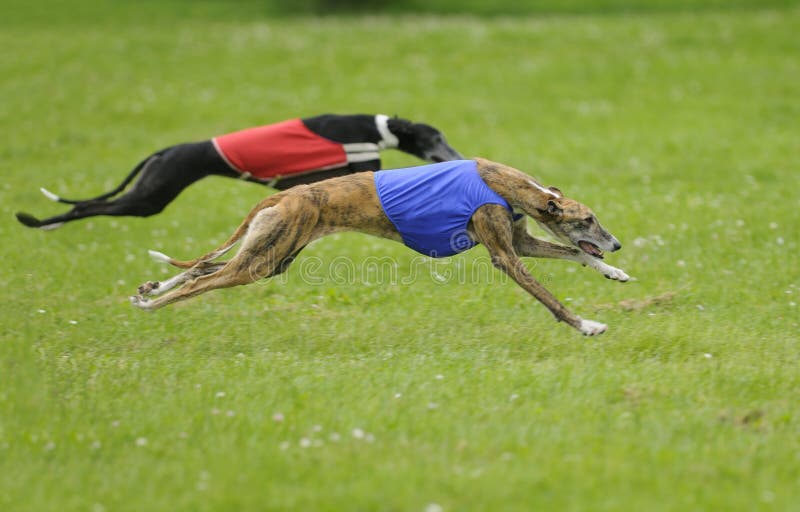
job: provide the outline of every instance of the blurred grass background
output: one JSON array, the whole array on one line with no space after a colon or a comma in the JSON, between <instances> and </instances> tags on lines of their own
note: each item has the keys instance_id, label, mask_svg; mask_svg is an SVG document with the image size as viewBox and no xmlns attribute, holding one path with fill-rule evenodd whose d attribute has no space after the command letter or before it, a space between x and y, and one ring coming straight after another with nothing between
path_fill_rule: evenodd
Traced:
<instances>
[{"instance_id":1,"label":"blurred grass background","mask_svg":"<svg viewBox=\"0 0 800 512\"><path fill-rule=\"evenodd\" d=\"M0 19L0 176L0 232L5 248L0 277L0 510L208 510L321 509L416 510L647 509L792 510L798 501L798 269L800 97L800 10L795 2L612 2L393 2L364 10L348 4L236 2L13 2ZM126 299L140 282L168 272L146 258L148 247L186 258L204 252L226 237L267 188L214 177L193 185L161 215L147 219L92 218L51 233L25 229L12 218L15 210L47 215L64 209L40 197L39 185L67 196L91 196L113 187L140 158L159 148L248 126L326 112L381 112L432 123L461 151L515 165L591 206L625 247L607 259L639 279L624 286L563 262L529 262L537 277L579 314L611 325L605 336L587 341L553 320L539 304L491 271L464 285L446 277L483 263L485 249L419 267L414 284L388 286L360 276L347 283L312 284L300 278L304 259L348 256L356 264L378 254L396 259L401 276L413 271L414 255L398 244L353 234L335 236L308 247L283 281L218 292L149 316L132 309ZM415 159L388 151L385 166L414 165Z\"/></svg>"}]
</instances>

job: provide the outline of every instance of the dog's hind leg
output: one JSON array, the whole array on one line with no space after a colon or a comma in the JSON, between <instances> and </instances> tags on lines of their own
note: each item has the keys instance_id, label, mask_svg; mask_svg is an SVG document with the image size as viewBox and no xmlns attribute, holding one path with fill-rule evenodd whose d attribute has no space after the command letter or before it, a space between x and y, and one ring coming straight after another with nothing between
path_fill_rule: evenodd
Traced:
<instances>
[{"instance_id":1,"label":"dog's hind leg","mask_svg":"<svg viewBox=\"0 0 800 512\"><path fill-rule=\"evenodd\" d=\"M519 285L549 309L558 321L563 321L586 335L593 335L602 333L607 329L606 325L581 318L570 311L565 307L543 286L531 275L514 250L512 221L510 221L508 211L501 205L488 204L478 209L472 217L472 226L475 236L479 242L485 245L491 257L493 265L507 274Z\"/></svg>"},{"instance_id":2,"label":"dog's hind leg","mask_svg":"<svg viewBox=\"0 0 800 512\"><path fill-rule=\"evenodd\" d=\"M131 298L132 304L142 309L152 310L193 297L211 290L247 284L283 272L302 248L311 241L318 216L317 208L302 198L292 198L283 201L279 205L262 210L254 217L237 253L232 259L214 272L189 281L182 287L153 300L146 299L139 295Z\"/></svg>"},{"instance_id":3,"label":"dog's hind leg","mask_svg":"<svg viewBox=\"0 0 800 512\"><path fill-rule=\"evenodd\" d=\"M108 201L108 199L120 193L138 175L146 176L159 161L164 151L155 153L139 163L117 187L108 192L92 198L79 200L63 198L43 188L39 189L51 201L74 205L72 210L63 214L40 220L30 214L23 212L16 213L17 220L25 226L47 230L53 230L70 221L98 215L140 215L129 207L118 208L115 201ZM110 212L116 209L115 213Z\"/></svg>"},{"instance_id":4,"label":"dog's hind leg","mask_svg":"<svg viewBox=\"0 0 800 512\"><path fill-rule=\"evenodd\" d=\"M226 262L203 262L185 271L180 273L165 281L149 281L143 284L138 287L138 292L140 296L149 296L162 294L193 279L207 275L212 274L225 266Z\"/></svg>"},{"instance_id":5,"label":"dog's hind leg","mask_svg":"<svg viewBox=\"0 0 800 512\"><path fill-rule=\"evenodd\" d=\"M160 158L162 151L151 155L137 164L134 168L119 185L110 191L92 198L80 199L70 199L64 198L53 193L43 187L39 189L47 198L53 201L68 204L76 204L100 201L108 199L118 194L127 187L128 184L141 172L146 173L149 167Z\"/></svg>"},{"instance_id":6,"label":"dog's hind leg","mask_svg":"<svg viewBox=\"0 0 800 512\"><path fill-rule=\"evenodd\" d=\"M41 220L29 214L22 212L16 214L18 221L27 226L47 230L54 230L67 222L95 216L131 216L146 217L160 212L169 201L158 203L149 202L144 204L134 194L127 193L114 200L110 201L91 201L77 204L68 212Z\"/></svg>"},{"instance_id":7,"label":"dog's hind leg","mask_svg":"<svg viewBox=\"0 0 800 512\"><path fill-rule=\"evenodd\" d=\"M51 193L47 192L48 197L57 201L74 205L72 210L63 214L40 220L29 214L21 212L16 214L18 220L24 225L44 229L54 229L66 222L96 216L127 216L148 217L159 213L179 195L186 187L203 178L212 174L229 176L232 172L216 151L211 141L176 145L154 154L137 167L117 188L110 192L89 200L81 201L63 199ZM138 178L126 192L112 200L107 200L122 190L138 173Z\"/></svg>"}]
</instances>

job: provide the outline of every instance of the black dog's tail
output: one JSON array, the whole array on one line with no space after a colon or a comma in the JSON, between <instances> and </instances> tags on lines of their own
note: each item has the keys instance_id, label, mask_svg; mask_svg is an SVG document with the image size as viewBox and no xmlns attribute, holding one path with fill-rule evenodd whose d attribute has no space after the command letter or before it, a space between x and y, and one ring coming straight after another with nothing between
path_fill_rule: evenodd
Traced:
<instances>
[{"instance_id":1,"label":"black dog's tail","mask_svg":"<svg viewBox=\"0 0 800 512\"><path fill-rule=\"evenodd\" d=\"M92 198L79 200L63 198L52 192L42 187L40 190L48 199L57 202L74 205L89 202L105 200L118 194L123 191L138 174L153 160L159 157L160 153L156 153L143 160L138 164L134 168L116 188L108 192Z\"/></svg>"}]
</instances>

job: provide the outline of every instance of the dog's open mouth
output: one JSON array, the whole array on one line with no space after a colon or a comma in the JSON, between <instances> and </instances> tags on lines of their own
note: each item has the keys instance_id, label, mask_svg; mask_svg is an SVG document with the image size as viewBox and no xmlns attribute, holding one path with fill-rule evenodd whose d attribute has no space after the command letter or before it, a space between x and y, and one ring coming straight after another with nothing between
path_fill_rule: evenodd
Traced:
<instances>
[{"instance_id":1,"label":"dog's open mouth","mask_svg":"<svg viewBox=\"0 0 800 512\"><path fill-rule=\"evenodd\" d=\"M603 259L603 251L593 243L583 240L582 240L577 243L581 250L594 257L599 259Z\"/></svg>"}]
</instances>

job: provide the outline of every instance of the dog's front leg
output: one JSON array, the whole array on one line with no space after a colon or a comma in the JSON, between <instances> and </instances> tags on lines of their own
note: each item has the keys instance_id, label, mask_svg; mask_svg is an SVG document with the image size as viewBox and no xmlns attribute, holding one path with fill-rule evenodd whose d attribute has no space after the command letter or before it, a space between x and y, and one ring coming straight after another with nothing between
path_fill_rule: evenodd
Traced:
<instances>
[{"instance_id":1,"label":"dog's front leg","mask_svg":"<svg viewBox=\"0 0 800 512\"><path fill-rule=\"evenodd\" d=\"M552 243L532 237L527 231L524 218L514 223L513 240L513 247L519 256L528 257L562 259L576 262L594 269L609 279L625 282L631 279L623 270L612 266L575 248Z\"/></svg>"},{"instance_id":2,"label":"dog's front leg","mask_svg":"<svg viewBox=\"0 0 800 512\"><path fill-rule=\"evenodd\" d=\"M497 205L486 205L476 211L472 219L473 230L478 241L485 245L491 256L493 265L509 275L514 281L548 308L558 321L563 321L588 336L604 333L607 329L607 325L601 323L583 319L570 311L564 306L543 286L530 274L514 250L512 239L512 226L504 207Z\"/></svg>"},{"instance_id":3,"label":"dog's front leg","mask_svg":"<svg viewBox=\"0 0 800 512\"><path fill-rule=\"evenodd\" d=\"M626 282L630 280L630 276L623 270L609 265L597 258L588 255L584 253L579 253L580 259L578 262L590 267L597 271L609 279L613 280L617 280L621 282Z\"/></svg>"}]
</instances>

